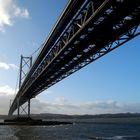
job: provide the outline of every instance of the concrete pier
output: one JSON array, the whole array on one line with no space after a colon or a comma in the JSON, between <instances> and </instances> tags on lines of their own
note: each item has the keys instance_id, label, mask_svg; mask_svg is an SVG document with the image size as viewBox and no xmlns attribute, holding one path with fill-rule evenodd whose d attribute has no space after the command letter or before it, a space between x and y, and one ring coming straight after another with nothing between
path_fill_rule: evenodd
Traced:
<instances>
[{"instance_id":1,"label":"concrete pier","mask_svg":"<svg viewBox=\"0 0 140 140\"><path fill-rule=\"evenodd\" d=\"M44 121L40 119L34 119L30 118L26 117L28 118L24 117L17 117L19 118L9 119L5 119L4 122L1 122L0 125L62 125L73 124L71 122L67 122L53 121Z\"/></svg>"}]
</instances>

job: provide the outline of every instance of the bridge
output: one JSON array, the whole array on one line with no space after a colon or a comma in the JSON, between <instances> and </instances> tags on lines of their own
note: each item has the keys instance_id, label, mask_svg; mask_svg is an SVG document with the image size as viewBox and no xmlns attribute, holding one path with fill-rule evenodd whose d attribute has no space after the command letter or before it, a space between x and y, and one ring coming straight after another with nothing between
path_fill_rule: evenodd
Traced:
<instances>
[{"instance_id":1,"label":"bridge","mask_svg":"<svg viewBox=\"0 0 140 140\"><path fill-rule=\"evenodd\" d=\"M31 66L29 71L24 79L20 84L18 92L14 100L11 105L9 112L9 115L12 115L17 108L19 114L19 107L28 101L30 106L30 100L42 92L68 76L82 68L113 50L117 48L140 34L139 26L140 24L140 0L70 0L66 6L54 27L49 35L48 39L44 42L43 47L34 62Z\"/></svg>"}]
</instances>

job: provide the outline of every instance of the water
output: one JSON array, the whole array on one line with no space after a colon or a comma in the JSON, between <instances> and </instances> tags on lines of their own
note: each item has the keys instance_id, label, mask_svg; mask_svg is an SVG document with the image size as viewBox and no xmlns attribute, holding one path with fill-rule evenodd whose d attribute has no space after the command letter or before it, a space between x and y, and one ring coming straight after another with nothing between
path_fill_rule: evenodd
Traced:
<instances>
[{"instance_id":1,"label":"water","mask_svg":"<svg viewBox=\"0 0 140 140\"><path fill-rule=\"evenodd\" d=\"M77 120L79 119L71 120L68 121L76 122L72 125L68 125L50 126L0 126L0 140L140 140L140 118L136 118L127 119L129 118L121 119L107 119L103 118L105 119L83 119Z\"/></svg>"}]
</instances>

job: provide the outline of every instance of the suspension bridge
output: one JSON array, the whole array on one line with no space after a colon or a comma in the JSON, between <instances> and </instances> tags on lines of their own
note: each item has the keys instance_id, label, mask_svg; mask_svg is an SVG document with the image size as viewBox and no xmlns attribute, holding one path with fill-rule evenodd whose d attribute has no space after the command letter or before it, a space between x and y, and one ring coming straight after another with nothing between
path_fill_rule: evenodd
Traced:
<instances>
[{"instance_id":1,"label":"suspension bridge","mask_svg":"<svg viewBox=\"0 0 140 140\"><path fill-rule=\"evenodd\" d=\"M28 102L28 117L30 114L30 100L45 90L82 68L113 50L117 48L140 34L140 28L139 30L140 20L140 0L76 0L70 0L66 6L54 27L49 35L47 40L43 44L43 46L35 60L32 65L32 57L21 57L20 70L20 76L19 89L16 96L11 105L9 111L9 115L12 115L15 110L18 109L18 116L20 113L20 108L24 103ZM23 70L24 65L26 65L29 67L29 71L26 75Z\"/></svg>"}]
</instances>

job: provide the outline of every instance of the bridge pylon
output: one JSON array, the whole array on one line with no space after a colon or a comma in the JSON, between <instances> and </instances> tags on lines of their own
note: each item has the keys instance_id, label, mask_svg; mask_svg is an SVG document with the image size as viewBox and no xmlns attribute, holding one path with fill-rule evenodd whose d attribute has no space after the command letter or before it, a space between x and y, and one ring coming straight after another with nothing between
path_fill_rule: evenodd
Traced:
<instances>
[{"instance_id":1,"label":"bridge pylon","mask_svg":"<svg viewBox=\"0 0 140 140\"><path fill-rule=\"evenodd\" d=\"M25 57L21 55L20 65L19 76L19 90L21 87L23 82L26 77L26 75L28 72L32 65L32 56L30 57ZM22 96L19 96L17 100L17 116L20 117L22 113L24 113L28 116L26 117L30 117L30 98L29 98L26 106L21 106L19 105L20 101L20 97Z\"/></svg>"}]
</instances>

